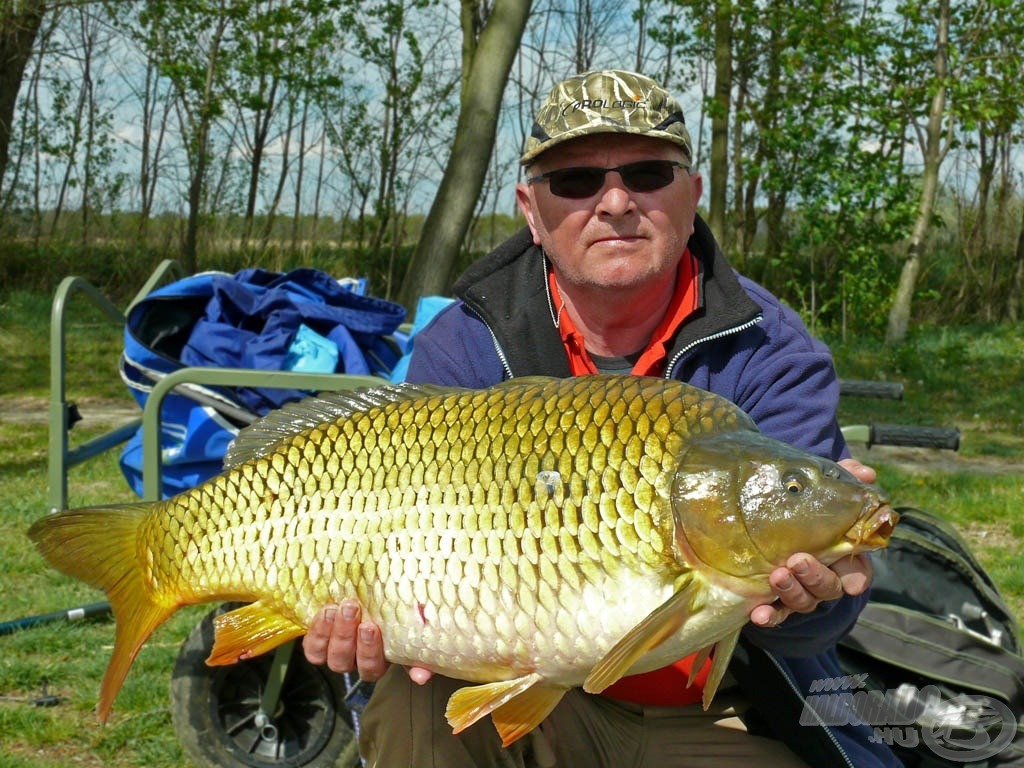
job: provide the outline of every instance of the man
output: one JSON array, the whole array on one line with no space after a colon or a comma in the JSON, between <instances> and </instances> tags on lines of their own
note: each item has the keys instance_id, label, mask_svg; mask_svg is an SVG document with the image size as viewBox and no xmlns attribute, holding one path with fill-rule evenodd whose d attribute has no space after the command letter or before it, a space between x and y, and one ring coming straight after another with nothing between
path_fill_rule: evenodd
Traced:
<instances>
[{"instance_id":1,"label":"man","mask_svg":"<svg viewBox=\"0 0 1024 768\"><path fill-rule=\"evenodd\" d=\"M702 178L691 170L692 146L678 103L651 79L630 72L604 71L572 77L556 86L539 112L521 158L527 176L515 192L528 226L471 267L453 287L458 299L417 336L407 379L480 388L514 376L541 374L560 376L623 372L680 379L725 396L745 409L766 434L844 463L860 480L873 481L874 471L850 459L835 417L839 389L829 351L811 338L797 316L762 288L733 273L696 210L702 191ZM379 680L364 717L361 749L372 766L663 766L875 766L899 764L884 747L870 744L866 729L801 725L804 700L812 681L840 676L833 645L856 620L871 578L868 559L844 559L829 569L806 554L797 554L770 576L778 601L755 608L731 668L734 688L720 692L708 714L701 710L699 685L686 688L691 660L621 681L597 697L572 690L532 736L502 750L489 720L453 737L443 715L447 697L463 683L432 676L428 670L387 668L378 627L359 621L359 606L350 602L327 610L313 624L304 644L308 660L340 672L357 668L364 679ZM784 738L785 742L747 733L732 714L731 703L746 710L747 727Z\"/></svg>"}]
</instances>

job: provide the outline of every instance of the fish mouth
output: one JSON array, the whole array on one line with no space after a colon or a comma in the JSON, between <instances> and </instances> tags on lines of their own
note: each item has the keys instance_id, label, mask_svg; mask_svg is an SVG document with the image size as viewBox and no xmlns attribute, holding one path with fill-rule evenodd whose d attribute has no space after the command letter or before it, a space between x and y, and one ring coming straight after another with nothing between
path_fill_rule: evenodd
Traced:
<instances>
[{"instance_id":1,"label":"fish mouth","mask_svg":"<svg viewBox=\"0 0 1024 768\"><path fill-rule=\"evenodd\" d=\"M863 518L845 534L845 539L853 544L853 554L870 551L886 547L899 520L899 515L888 503L882 503L869 515Z\"/></svg>"}]
</instances>

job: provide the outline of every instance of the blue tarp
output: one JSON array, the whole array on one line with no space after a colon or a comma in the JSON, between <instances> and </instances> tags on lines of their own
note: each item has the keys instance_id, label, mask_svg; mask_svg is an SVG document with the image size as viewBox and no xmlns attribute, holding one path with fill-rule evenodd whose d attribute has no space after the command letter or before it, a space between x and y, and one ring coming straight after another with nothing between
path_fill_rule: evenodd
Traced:
<instances>
[{"instance_id":1,"label":"blue tarp","mask_svg":"<svg viewBox=\"0 0 1024 768\"><path fill-rule=\"evenodd\" d=\"M155 382L162 376L189 365L268 370L297 370L390 376L405 346L397 329L406 316L401 305L359 293L365 282L347 280L340 282L320 270L301 268L283 274L252 268L235 273L201 273L156 290L131 308L125 332L125 349L121 367L124 380L142 406ZM165 399L162 416L163 490L165 498L219 473L225 449L239 428L215 408L174 393ZM258 416L309 393L271 388L238 388L230 390L206 390L207 395ZM141 434L136 434L122 452L121 467L132 489L142 495Z\"/></svg>"}]
</instances>

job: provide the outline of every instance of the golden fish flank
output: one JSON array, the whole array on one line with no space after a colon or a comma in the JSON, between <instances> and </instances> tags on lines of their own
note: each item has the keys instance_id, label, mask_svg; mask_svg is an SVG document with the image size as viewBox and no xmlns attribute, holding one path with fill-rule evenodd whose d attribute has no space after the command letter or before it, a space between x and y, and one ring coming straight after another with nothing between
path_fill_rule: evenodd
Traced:
<instances>
[{"instance_id":1,"label":"golden fish flank","mask_svg":"<svg viewBox=\"0 0 1024 768\"><path fill-rule=\"evenodd\" d=\"M51 564L106 591L118 618L115 648L100 691L99 714L105 720L132 661L152 631L183 604L228 600L252 603L218 618L211 665L265 652L302 633L321 606L353 596L382 628L387 658L479 684L458 690L449 703L449 720L457 731L490 714L506 745L535 727L572 685L599 692L626 673L652 669L696 651L717 650L704 701L709 703L751 607L771 597L766 574L795 551L809 551L826 561L885 545L896 517L875 488L863 486L833 463L765 438L742 411L721 398L681 383L640 377L595 376L572 379L518 379L481 391L410 385L332 394L281 409L241 433L226 458L224 474L165 502L63 512L36 522L29 533Z\"/></svg>"}]
</instances>

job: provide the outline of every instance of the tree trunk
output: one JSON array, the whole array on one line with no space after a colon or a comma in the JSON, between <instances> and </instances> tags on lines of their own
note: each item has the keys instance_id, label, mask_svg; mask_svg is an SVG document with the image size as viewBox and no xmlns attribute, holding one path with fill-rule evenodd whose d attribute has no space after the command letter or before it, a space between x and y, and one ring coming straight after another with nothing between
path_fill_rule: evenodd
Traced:
<instances>
[{"instance_id":1,"label":"tree trunk","mask_svg":"<svg viewBox=\"0 0 1024 768\"><path fill-rule=\"evenodd\" d=\"M4 177L9 157L9 146L17 98L25 68L31 56L34 42L47 8L46 0L22 0L18 2L3 0L0 12L0 179Z\"/></svg>"},{"instance_id":2,"label":"tree trunk","mask_svg":"<svg viewBox=\"0 0 1024 768\"><path fill-rule=\"evenodd\" d=\"M194 273L198 265L198 237L200 222L204 209L203 202L209 156L210 135L214 120L213 107L216 73L219 64L220 46L229 21L221 17L211 35L203 90L196 112L194 125L190 126L194 152L188 191L188 214L185 236L180 257L184 271Z\"/></svg>"},{"instance_id":3,"label":"tree trunk","mask_svg":"<svg viewBox=\"0 0 1024 768\"><path fill-rule=\"evenodd\" d=\"M728 133L732 79L731 34L732 22L732 4L727 0L719 0L716 6L715 21L715 69L714 102L712 110L710 181L708 225L726 253L730 251L726 220L728 163Z\"/></svg>"},{"instance_id":4,"label":"tree trunk","mask_svg":"<svg viewBox=\"0 0 1024 768\"><path fill-rule=\"evenodd\" d=\"M950 11L949 0L940 0L935 63L935 88L923 141L924 163L921 192L917 215L910 239L893 303L889 313L886 340L887 344L901 343L905 340L909 324L912 300L917 280L921 270L923 250L933 216L938 187L938 173L949 142L944 142L942 122L945 110L947 88Z\"/></svg>"},{"instance_id":5,"label":"tree trunk","mask_svg":"<svg viewBox=\"0 0 1024 768\"><path fill-rule=\"evenodd\" d=\"M1006 313L1008 321L1015 324L1021 319L1022 296L1024 296L1024 208L1022 208L1022 219L1016 246L1016 265L1007 301Z\"/></svg>"},{"instance_id":6,"label":"tree trunk","mask_svg":"<svg viewBox=\"0 0 1024 768\"><path fill-rule=\"evenodd\" d=\"M403 280L399 300L413 310L419 295L444 294L449 290L453 269L485 178L493 147L503 92L530 11L530 0L496 0L480 36L471 61L464 63L461 106L453 145L442 180L423 226L423 231ZM472 34L471 30L464 27L463 34Z\"/></svg>"}]
</instances>

